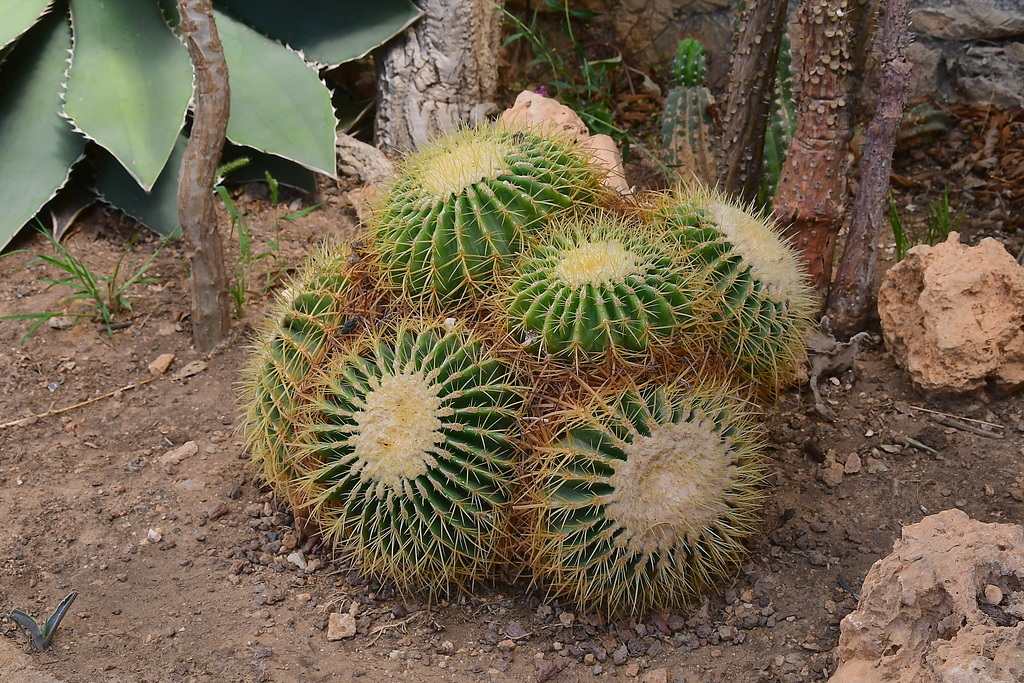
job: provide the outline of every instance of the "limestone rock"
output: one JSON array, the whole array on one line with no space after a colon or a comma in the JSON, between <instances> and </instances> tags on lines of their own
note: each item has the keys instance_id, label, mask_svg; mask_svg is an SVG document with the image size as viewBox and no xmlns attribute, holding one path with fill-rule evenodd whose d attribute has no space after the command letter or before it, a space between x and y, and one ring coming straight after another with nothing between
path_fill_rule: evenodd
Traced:
<instances>
[{"instance_id":1,"label":"limestone rock","mask_svg":"<svg viewBox=\"0 0 1024 683\"><path fill-rule=\"evenodd\" d=\"M1024 623L1017 614L1024 596L1020 589L1024 576L1024 527L1010 524L985 524L969 518L965 512L953 509L923 519L920 523L905 527L891 554L873 565L865 579L858 609L842 620L838 653L840 664L829 683L870 683L883 680L892 683L1008 683L1024 680ZM1003 606L982 605L988 585L994 585L1008 596Z\"/></svg>"},{"instance_id":2,"label":"limestone rock","mask_svg":"<svg viewBox=\"0 0 1024 683\"><path fill-rule=\"evenodd\" d=\"M945 243L931 247L920 245L911 249L905 259L887 272L878 296L878 308L886 345L898 364L909 372L914 382L924 390L939 393L959 393L977 390L989 383L1005 392L1024 386L1024 271L998 241L987 237L976 247L971 248L959 243L959 235L953 231Z\"/></svg>"},{"instance_id":3,"label":"limestone rock","mask_svg":"<svg viewBox=\"0 0 1024 683\"><path fill-rule=\"evenodd\" d=\"M523 91L517 97L512 107L504 112L501 118L502 122L520 124L537 128L545 132L554 133L575 141L592 152L592 161L608 173L604 184L620 192L629 192L629 186L625 176L621 155L612 138L606 135L591 135L581 118L570 108L552 99L531 91Z\"/></svg>"},{"instance_id":4,"label":"limestone rock","mask_svg":"<svg viewBox=\"0 0 1024 683\"><path fill-rule=\"evenodd\" d=\"M930 0L920 3L911 11L910 20L915 31L934 37L958 41L996 39L1015 36L1024 34L1024 3L1004 0L972 0L968 3L961 0Z\"/></svg>"},{"instance_id":5,"label":"limestone rock","mask_svg":"<svg viewBox=\"0 0 1024 683\"><path fill-rule=\"evenodd\" d=\"M965 102L980 102L991 103L997 107L1024 107L1024 41L1008 41L999 46L976 45L967 47L963 53L948 61L946 66L951 80L951 86Z\"/></svg>"}]
</instances>

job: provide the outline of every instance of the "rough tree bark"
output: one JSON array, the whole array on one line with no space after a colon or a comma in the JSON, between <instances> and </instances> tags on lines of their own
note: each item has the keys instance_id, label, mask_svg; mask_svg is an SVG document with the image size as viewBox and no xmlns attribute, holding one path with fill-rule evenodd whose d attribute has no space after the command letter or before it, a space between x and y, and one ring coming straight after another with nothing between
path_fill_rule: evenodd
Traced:
<instances>
[{"instance_id":1,"label":"rough tree bark","mask_svg":"<svg viewBox=\"0 0 1024 683\"><path fill-rule=\"evenodd\" d=\"M788 151L773 205L774 214L795 246L803 253L813 285L823 303L829 286L836 239L842 223L846 196L846 157L851 136L849 79L851 32L851 0L802 0L798 15L804 38L802 65L796 82L799 87L796 130Z\"/></svg>"},{"instance_id":2,"label":"rough tree bark","mask_svg":"<svg viewBox=\"0 0 1024 683\"><path fill-rule=\"evenodd\" d=\"M196 88L192 130L181 164L178 192L179 218L186 244L186 257L189 263L191 295L191 315L195 345L200 352L210 351L227 337L230 326L230 307L223 247L216 220L213 185L226 134L230 104L227 66L213 17L211 0L177 0L177 6L195 74Z\"/></svg>"},{"instance_id":3,"label":"rough tree bark","mask_svg":"<svg viewBox=\"0 0 1024 683\"><path fill-rule=\"evenodd\" d=\"M465 121L475 120L498 110L494 102L497 85L497 56L500 43L501 15L500 2L492 4L486 0L414 0L425 15L407 31L390 42L377 54L378 97L375 127L376 144L386 152L407 152L428 139Z\"/></svg>"},{"instance_id":4,"label":"rough tree bark","mask_svg":"<svg viewBox=\"0 0 1024 683\"><path fill-rule=\"evenodd\" d=\"M886 210L893 153L907 99L907 92L912 66L906 59L908 0L889 0L886 4L881 32L882 63L880 69L880 84L875 114L867 130L859 187L852 211L850 227L844 250L829 297L826 312L829 318L829 331L838 338L846 339L866 328L873 305L872 296L878 258L877 245L882 227L886 222Z\"/></svg>"},{"instance_id":5,"label":"rough tree bark","mask_svg":"<svg viewBox=\"0 0 1024 683\"><path fill-rule=\"evenodd\" d=\"M723 130L717 163L720 188L728 193L739 197L746 203L756 201L761 180L765 137L775 84L780 46L787 19L788 0L747 0L740 14L733 44L730 70L723 114Z\"/></svg>"}]
</instances>

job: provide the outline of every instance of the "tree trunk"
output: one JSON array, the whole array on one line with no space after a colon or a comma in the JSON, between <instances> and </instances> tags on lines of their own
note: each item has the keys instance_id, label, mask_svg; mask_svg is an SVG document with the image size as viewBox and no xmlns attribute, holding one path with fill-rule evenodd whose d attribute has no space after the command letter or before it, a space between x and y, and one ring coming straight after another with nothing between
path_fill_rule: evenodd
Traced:
<instances>
[{"instance_id":1,"label":"tree trunk","mask_svg":"<svg viewBox=\"0 0 1024 683\"><path fill-rule=\"evenodd\" d=\"M416 0L416 4L425 12L424 16L407 31L383 47L377 56L378 94L375 134L377 146L388 152L408 152L438 134L466 121L474 121L497 111L494 101L497 85L497 55L500 44L501 15L500 2L493 4L485 0Z\"/></svg>"},{"instance_id":2,"label":"tree trunk","mask_svg":"<svg viewBox=\"0 0 1024 683\"><path fill-rule=\"evenodd\" d=\"M849 77L851 33L849 0L802 0L798 15L804 37L801 69L796 81L800 86L796 130L787 154L773 206L775 216L797 249L802 252L813 284L823 302L829 286L836 239L845 211L847 153L851 137Z\"/></svg>"},{"instance_id":3,"label":"tree trunk","mask_svg":"<svg viewBox=\"0 0 1024 683\"><path fill-rule=\"evenodd\" d=\"M852 212L850 228L844 251L829 298L827 312L830 322L830 331L838 338L846 339L866 328L873 305L872 297L878 258L877 243L887 216L886 211L893 152L907 99L907 92L912 66L906 59L907 33L907 0L889 0L886 5L882 28L882 59L878 100L875 114L868 128L864 150L859 188Z\"/></svg>"},{"instance_id":4,"label":"tree trunk","mask_svg":"<svg viewBox=\"0 0 1024 683\"><path fill-rule=\"evenodd\" d=\"M732 49L731 65L723 113L723 132L719 149L719 184L727 193L738 196L747 204L757 199L761 182L765 136L774 91L779 53L783 33L786 27L788 0L747 0L740 15Z\"/></svg>"},{"instance_id":5,"label":"tree trunk","mask_svg":"<svg viewBox=\"0 0 1024 683\"><path fill-rule=\"evenodd\" d=\"M227 337L230 326L230 306L223 248L216 221L213 185L226 134L230 104L227 66L213 17L211 0L176 0L188 49L195 72L196 86L192 131L181 163L178 194L179 218L187 247L186 257L189 263L191 294L191 315L195 345L200 352L209 352Z\"/></svg>"}]
</instances>

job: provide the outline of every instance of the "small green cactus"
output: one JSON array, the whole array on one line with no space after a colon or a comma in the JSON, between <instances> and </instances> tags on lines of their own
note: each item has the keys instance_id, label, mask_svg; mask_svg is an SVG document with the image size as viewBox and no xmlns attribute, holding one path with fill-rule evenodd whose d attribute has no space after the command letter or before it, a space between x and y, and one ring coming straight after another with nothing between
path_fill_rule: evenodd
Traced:
<instances>
[{"instance_id":1,"label":"small green cactus","mask_svg":"<svg viewBox=\"0 0 1024 683\"><path fill-rule=\"evenodd\" d=\"M725 386L707 386L688 391L678 380L627 387L612 398L581 407L545 448L541 449L529 506L533 513L527 553L535 574L546 582L552 595L567 598L585 609L602 608L614 615L639 614L676 607L734 567L745 554L743 542L756 531L766 469L752 418L743 402L729 398Z\"/></svg>"},{"instance_id":2,"label":"small green cactus","mask_svg":"<svg viewBox=\"0 0 1024 683\"><path fill-rule=\"evenodd\" d=\"M408 318L383 331L368 330L323 367L315 383L316 398L297 424L294 449L300 473L299 482L312 509L312 516L335 547L370 574L393 580L401 589L424 588L445 592L492 576L498 562L513 484L513 469L523 392L510 366L493 355L487 343L453 319L437 326Z\"/></svg>"},{"instance_id":3,"label":"small green cactus","mask_svg":"<svg viewBox=\"0 0 1024 683\"><path fill-rule=\"evenodd\" d=\"M473 128L462 128L430 144L407 158L371 224L378 266L386 287L415 303L446 304L479 299L490 289L495 277L507 271L515 256L522 250L526 239L544 226L552 212L592 202L598 196L601 177L584 152L572 143L523 129L486 125Z\"/></svg>"},{"instance_id":4,"label":"small green cactus","mask_svg":"<svg viewBox=\"0 0 1024 683\"><path fill-rule=\"evenodd\" d=\"M662 198L654 221L664 221L680 248L677 255L683 265L705 272L718 297L717 310L713 315L723 350L734 366L761 388L772 394L794 378L797 365L805 356L806 337L812 325L813 297L803 268L795 252L765 217L736 206L719 193L694 185Z\"/></svg>"},{"instance_id":5,"label":"small green cactus","mask_svg":"<svg viewBox=\"0 0 1024 683\"><path fill-rule=\"evenodd\" d=\"M576 216L551 228L521 259L503 297L510 328L530 346L537 346L542 354L562 355L573 358L644 354L653 346L666 344L695 325L694 302L699 288L693 277L674 265L671 257L652 232L645 233L635 224L604 211Z\"/></svg>"},{"instance_id":6,"label":"small green cactus","mask_svg":"<svg viewBox=\"0 0 1024 683\"><path fill-rule=\"evenodd\" d=\"M693 39L684 39L679 42L673 65L673 75L677 84L685 86L700 86L704 85L706 66L704 47L700 41Z\"/></svg>"},{"instance_id":7,"label":"small green cactus","mask_svg":"<svg viewBox=\"0 0 1024 683\"><path fill-rule=\"evenodd\" d=\"M667 94L661 120L661 136L668 164L676 169L677 176L684 180L696 179L705 183L713 183L715 175L713 152L714 131L711 110L715 100L704 83L705 71L704 48L698 40L686 39L680 42L673 68L673 72L679 85L670 89Z\"/></svg>"},{"instance_id":8,"label":"small green cactus","mask_svg":"<svg viewBox=\"0 0 1024 683\"><path fill-rule=\"evenodd\" d=\"M782 33L777 69L777 73L769 121L766 127L763 160L762 180L759 201L763 205L769 205L775 194L790 142L795 132L796 122L796 107L792 92L793 80L791 70L792 57L790 40L787 29Z\"/></svg>"}]
</instances>

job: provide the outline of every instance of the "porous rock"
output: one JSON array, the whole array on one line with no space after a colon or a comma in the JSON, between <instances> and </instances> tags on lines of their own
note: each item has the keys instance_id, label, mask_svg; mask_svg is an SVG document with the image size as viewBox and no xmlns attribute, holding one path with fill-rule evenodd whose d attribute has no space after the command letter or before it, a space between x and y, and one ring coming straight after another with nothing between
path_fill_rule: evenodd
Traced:
<instances>
[{"instance_id":1,"label":"porous rock","mask_svg":"<svg viewBox=\"0 0 1024 683\"><path fill-rule=\"evenodd\" d=\"M976 248L960 244L958 234L951 231L947 241L934 247L920 245L910 249L906 257L887 272L878 294L878 308L886 345L898 364L909 372L913 381L925 391L937 393L961 393L975 391L989 384L1002 391L1012 391L1024 385L1024 270L998 241L986 237Z\"/></svg>"},{"instance_id":2,"label":"porous rock","mask_svg":"<svg viewBox=\"0 0 1024 683\"><path fill-rule=\"evenodd\" d=\"M620 152L611 137L603 134L591 135L581 118L570 108L552 99L529 90L519 93L512 107L503 112L501 119L504 123L515 123L537 128L543 132L561 135L576 142L591 152L593 163L607 171L605 182L608 186L620 192L629 192L629 185L626 179Z\"/></svg>"},{"instance_id":3,"label":"porous rock","mask_svg":"<svg viewBox=\"0 0 1024 683\"><path fill-rule=\"evenodd\" d=\"M901 539L895 542L892 554L874 564L865 579L858 608L842 621L838 653L840 665L828 683L1008 683L1024 680L1024 621L1020 621L1024 597L1024 526L981 523L952 508L904 528ZM995 584L1008 596L1003 606L984 605L985 588Z\"/></svg>"}]
</instances>

